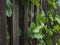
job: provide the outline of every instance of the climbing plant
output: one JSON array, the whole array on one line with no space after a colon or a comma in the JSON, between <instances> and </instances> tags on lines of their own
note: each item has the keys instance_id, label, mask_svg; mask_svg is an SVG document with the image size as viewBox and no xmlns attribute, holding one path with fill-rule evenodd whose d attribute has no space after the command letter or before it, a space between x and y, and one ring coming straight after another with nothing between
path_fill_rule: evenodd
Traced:
<instances>
[{"instance_id":1,"label":"climbing plant","mask_svg":"<svg viewBox=\"0 0 60 45\"><path fill-rule=\"evenodd\" d=\"M58 3L57 4L58 0L47 0L48 7L46 7L47 8L47 10L44 9L45 7L44 8L42 4L44 4L43 1L41 0L42 1L42 4L38 0L22 0L22 4L27 7L26 7L29 10L29 14L31 11L28 7L29 7L29 2L32 2L36 7L38 7L38 9L41 9L41 11L40 12L37 12L36 10L35 15L36 16L35 22L31 22L30 25L28 26L28 34L27 35L28 35L28 39L30 40L30 42L32 42L32 40L37 39L35 41L38 41L36 42L37 45L53 45L52 38L54 38L57 45L59 45L60 44L59 42L60 42L59 34L60 34L60 16L58 15L57 6L58 6ZM9 17L12 15L13 6L10 0L8 0L6 1L6 4L7 5L6 8L7 10L6 10L6 15ZM44 2L46 2L46 0L44 0ZM31 45L33 44L31 43ZM42 7L43 7L43 8ZM22 16L22 15L21 15ZM19 33L20 34L20 33Z\"/></svg>"},{"instance_id":2,"label":"climbing plant","mask_svg":"<svg viewBox=\"0 0 60 45\"><path fill-rule=\"evenodd\" d=\"M42 12L38 12L36 13L36 22L35 23L33 22L31 23L30 27L28 28L29 38L32 39L32 40L36 38L37 39L37 45L49 45L50 44L50 45L53 45L52 38L54 38L57 45L59 45L59 43L60 41L56 41L59 40L59 36L58 35L60 34L60 28L59 27L60 27L60 16L58 15L58 12L57 12L57 6L59 5L57 3L58 0L49 0L47 2L49 6L49 7L46 7L47 8L47 10L44 10L42 9ZM37 5L40 5L38 1L36 4L35 4L34 0L32 1L35 5L38 6L39 8L42 8ZM43 3L42 3L43 4ZM42 6L42 5L41 5ZM44 8L44 7L43 7ZM48 11L47 11L48 10Z\"/></svg>"}]
</instances>

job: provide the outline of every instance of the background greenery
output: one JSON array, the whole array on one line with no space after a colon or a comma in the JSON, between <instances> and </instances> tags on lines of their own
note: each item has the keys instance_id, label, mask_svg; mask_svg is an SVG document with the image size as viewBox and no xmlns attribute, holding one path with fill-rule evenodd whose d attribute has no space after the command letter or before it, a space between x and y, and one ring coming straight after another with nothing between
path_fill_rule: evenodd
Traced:
<instances>
[{"instance_id":1,"label":"background greenery","mask_svg":"<svg viewBox=\"0 0 60 45\"><path fill-rule=\"evenodd\" d=\"M59 37L60 33L60 16L58 14L57 8L59 5L58 4L58 0L49 0L47 1L48 5L47 9L44 9L43 5L42 7L43 1L41 5L41 2L40 4L38 0L22 0L22 3L25 7L26 5L26 7L29 11L30 14L31 12L31 10L29 8L29 2L31 2L37 7L39 7L37 8L42 10L40 11L38 11L35 13L36 17L35 22L33 21L31 22L28 28L28 38L31 44L32 45L31 41L32 43L32 40L36 39L37 41L36 45L53 45L52 39L54 38L56 42L56 45L60 45L60 35ZM12 15L13 5L11 1L10 0L6 0L6 6L7 4L6 9L6 16L11 17ZM10 40L9 34L7 31L7 40L9 44L9 38ZM22 32L20 28L19 33L19 35L20 37ZM32 15L31 13L30 17ZM43 0L45 1L47 0ZM21 14L21 16L22 16L22 15ZM29 21L30 21L30 20L29 19Z\"/></svg>"}]
</instances>

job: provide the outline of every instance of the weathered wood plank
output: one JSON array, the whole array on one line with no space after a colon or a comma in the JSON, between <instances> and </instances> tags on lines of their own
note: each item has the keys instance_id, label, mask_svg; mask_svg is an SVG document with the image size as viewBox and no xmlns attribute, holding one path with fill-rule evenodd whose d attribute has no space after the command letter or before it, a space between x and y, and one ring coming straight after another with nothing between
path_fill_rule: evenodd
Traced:
<instances>
[{"instance_id":1,"label":"weathered wood plank","mask_svg":"<svg viewBox=\"0 0 60 45\"><path fill-rule=\"evenodd\" d=\"M31 17L31 22L35 21L34 20L34 5L31 1L31 15L30 19Z\"/></svg>"},{"instance_id":2,"label":"weathered wood plank","mask_svg":"<svg viewBox=\"0 0 60 45\"><path fill-rule=\"evenodd\" d=\"M19 45L19 37L18 33L19 27L19 9L18 4L18 0L13 0L13 8L14 6L13 11L13 45Z\"/></svg>"},{"instance_id":3,"label":"weathered wood plank","mask_svg":"<svg viewBox=\"0 0 60 45\"><path fill-rule=\"evenodd\" d=\"M6 19L6 0L0 0L0 45L7 45L6 40L6 31L7 29L6 24L7 26Z\"/></svg>"},{"instance_id":4,"label":"weathered wood plank","mask_svg":"<svg viewBox=\"0 0 60 45\"><path fill-rule=\"evenodd\" d=\"M24 44L22 45L28 45L28 40L27 35L28 23L28 10L24 5L24 18L23 16L24 20L23 32L23 42Z\"/></svg>"}]
</instances>

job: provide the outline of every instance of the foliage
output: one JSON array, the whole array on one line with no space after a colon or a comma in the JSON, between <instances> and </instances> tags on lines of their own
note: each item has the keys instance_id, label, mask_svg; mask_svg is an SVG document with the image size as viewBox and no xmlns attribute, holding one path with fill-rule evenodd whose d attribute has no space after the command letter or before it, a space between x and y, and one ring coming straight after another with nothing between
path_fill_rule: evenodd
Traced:
<instances>
[{"instance_id":1,"label":"foliage","mask_svg":"<svg viewBox=\"0 0 60 45\"><path fill-rule=\"evenodd\" d=\"M31 0L33 3L34 4L38 7L40 7L40 5L39 1L35 0Z\"/></svg>"},{"instance_id":2,"label":"foliage","mask_svg":"<svg viewBox=\"0 0 60 45\"><path fill-rule=\"evenodd\" d=\"M10 36L8 35L10 35L7 31L7 45L9 45L10 40Z\"/></svg>"},{"instance_id":3,"label":"foliage","mask_svg":"<svg viewBox=\"0 0 60 45\"><path fill-rule=\"evenodd\" d=\"M57 44L58 45L60 44L60 42L59 44L60 40L58 36L56 36L56 32L58 34L60 34L60 17L57 12L56 10L57 8L57 1L59 0L48 0L49 9L48 7L49 10L45 12L44 10L39 11L41 12L36 12L36 20L35 21L37 22L31 22L30 26L28 28L28 37L30 40L37 39L38 43L37 41L37 45L46 45L46 41L48 45L52 45L52 39L54 36ZM41 7L43 6L38 2L40 1L35 0L22 0L24 6L28 7L29 6L29 2L31 1L35 6L36 4L36 8L37 6L40 10L40 6ZM7 0L7 12L6 12L8 17L10 17L12 15L12 11L13 7L11 2L9 1L11 0ZM30 11L30 10L29 9L29 11ZM20 32L20 31L19 30L19 32ZM20 36L20 33L19 34ZM51 39L51 37L52 37L52 38ZM45 40L45 41L44 42L44 40Z\"/></svg>"},{"instance_id":4,"label":"foliage","mask_svg":"<svg viewBox=\"0 0 60 45\"><path fill-rule=\"evenodd\" d=\"M11 17L13 8L13 6L10 0L6 0L6 15L9 17Z\"/></svg>"},{"instance_id":5,"label":"foliage","mask_svg":"<svg viewBox=\"0 0 60 45\"><path fill-rule=\"evenodd\" d=\"M60 28L59 28L60 27L60 16L58 15L57 11L54 12L54 10L56 10L57 9L57 3L56 3L58 0L48 0L48 4L49 4L49 10L47 11L47 13L44 13L44 10L42 10L42 12L38 12L36 13L36 23L31 23L30 28L28 30L31 33L29 35L30 35L31 39L34 39L35 38L40 41L40 43L37 43L37 45L46 45L46 42L48 42L47 44L49 45L49 44L52 45L52 39L53 37L56 37L57 39L60 39L55 36L52 36L55 35L55 33L58 33L59 34L60 33ZM33 3L38 7L41 8L38 6L39 5L39 2L35 4L35 0L32 0ZM60 41L56 41L56 42L60 42ZM43 31L45 31L45 33ZM50 37L52 37L51 39ZM45 39L45 41L43 39ZM57 43L59 45L59 43ZM46 15L46 14L48 14ZM46 24L46 23L48 23ZM34 25L36 25L34 26ZM31 28L31 27L33 27ZM47 40L47 39L49 39ZM43 40L41 41L41 40ZM47 16L47 17L46 16ZM35 27L35 28L34 28ZM43 44L42 44L43 43Z\"/></svg>"}]
</instances>

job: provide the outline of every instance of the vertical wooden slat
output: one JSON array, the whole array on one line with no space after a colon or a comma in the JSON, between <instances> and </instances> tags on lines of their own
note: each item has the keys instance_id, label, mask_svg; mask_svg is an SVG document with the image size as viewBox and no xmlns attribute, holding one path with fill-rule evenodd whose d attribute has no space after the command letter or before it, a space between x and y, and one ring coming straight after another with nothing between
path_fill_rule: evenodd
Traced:
<instances>
[{"instance_id":1,"label":"vertical wooden slat","mask_svg":"<svg viewBox=\"0 0 60 45\"><path fill-rule=\"evenodd\" d=\"M38 0L38 1L41 5L41 7L37 7L37 13L41 13L42 11L42 0Z\"/></svg>"},{"instance_id":2,"label":"vertical wooden slat","mask_svg":"<svg viewBox=\"0 0 60 45\"><path fill-rule=\"evenodd\" d=\"M34 20L34 5L31 1L31 22L35 21Z\"/></svg>"},{"instance_id":3,"label":"vertical wooden slat","mask_svg":"<svg viewBox=\"0 0 60 45\"><path fill-rule=\"evenodd\" d=\"M34 22L36 22L36 15L37 9L36 5L34 5Z\"/></svg>"},{"instance_id":4,"label":"vertical wooden slat","mask_svg":"<svg viewBox=\"0 0 60 45\"><path fill-rule=\"evenodd\" d=\"M28 23L28 10L24 5L24 24L23 28L24 26L23 31L23 45L28 45L28 40L27 35Z\"/></svg>"},{"instance_id":5,"label":"vertical wooden slat","mask_svg":"<svg viewBox=\"0 0 60 45\"><path fill-rule=\"evenodd\" d=\"M6 0L0 0L0 45L7 45L6 40L6 29L7 31L6 27L7 29L6 24L7 26L6 19Z\"/></svg>"},{"instance_id":6,"label":"vertical wooden slat","mask_svg":"<svg viewBox=\"0 0 60 45\"><path fill-rule=\"evenodd\" d=\"M58 14L60 17L60 6L57 7Z\"/></svg>"},{"instance_id":7,"label":"vertical wooden slat","mask_svg":"<svg viewBox=\"0 0 60 45\"><path fill-rule=\"evenodd\" d=\"M54 37L50 40L52 40L52 44L55 45L56 45L56 42Z\"/></svg>"},{"instance_id":8,"label":"vertical wooden slat","mask_svg":"<svg viewBox=\"0 0 60 45\"><path fill-rule=\"evenodd\" d=\"M18 0L13 0L13 8L14 6L13 11L13 45L19 45L19 38L18 34L19 26L19 11L18 4Z\"/></svg>"}]
</instances>

